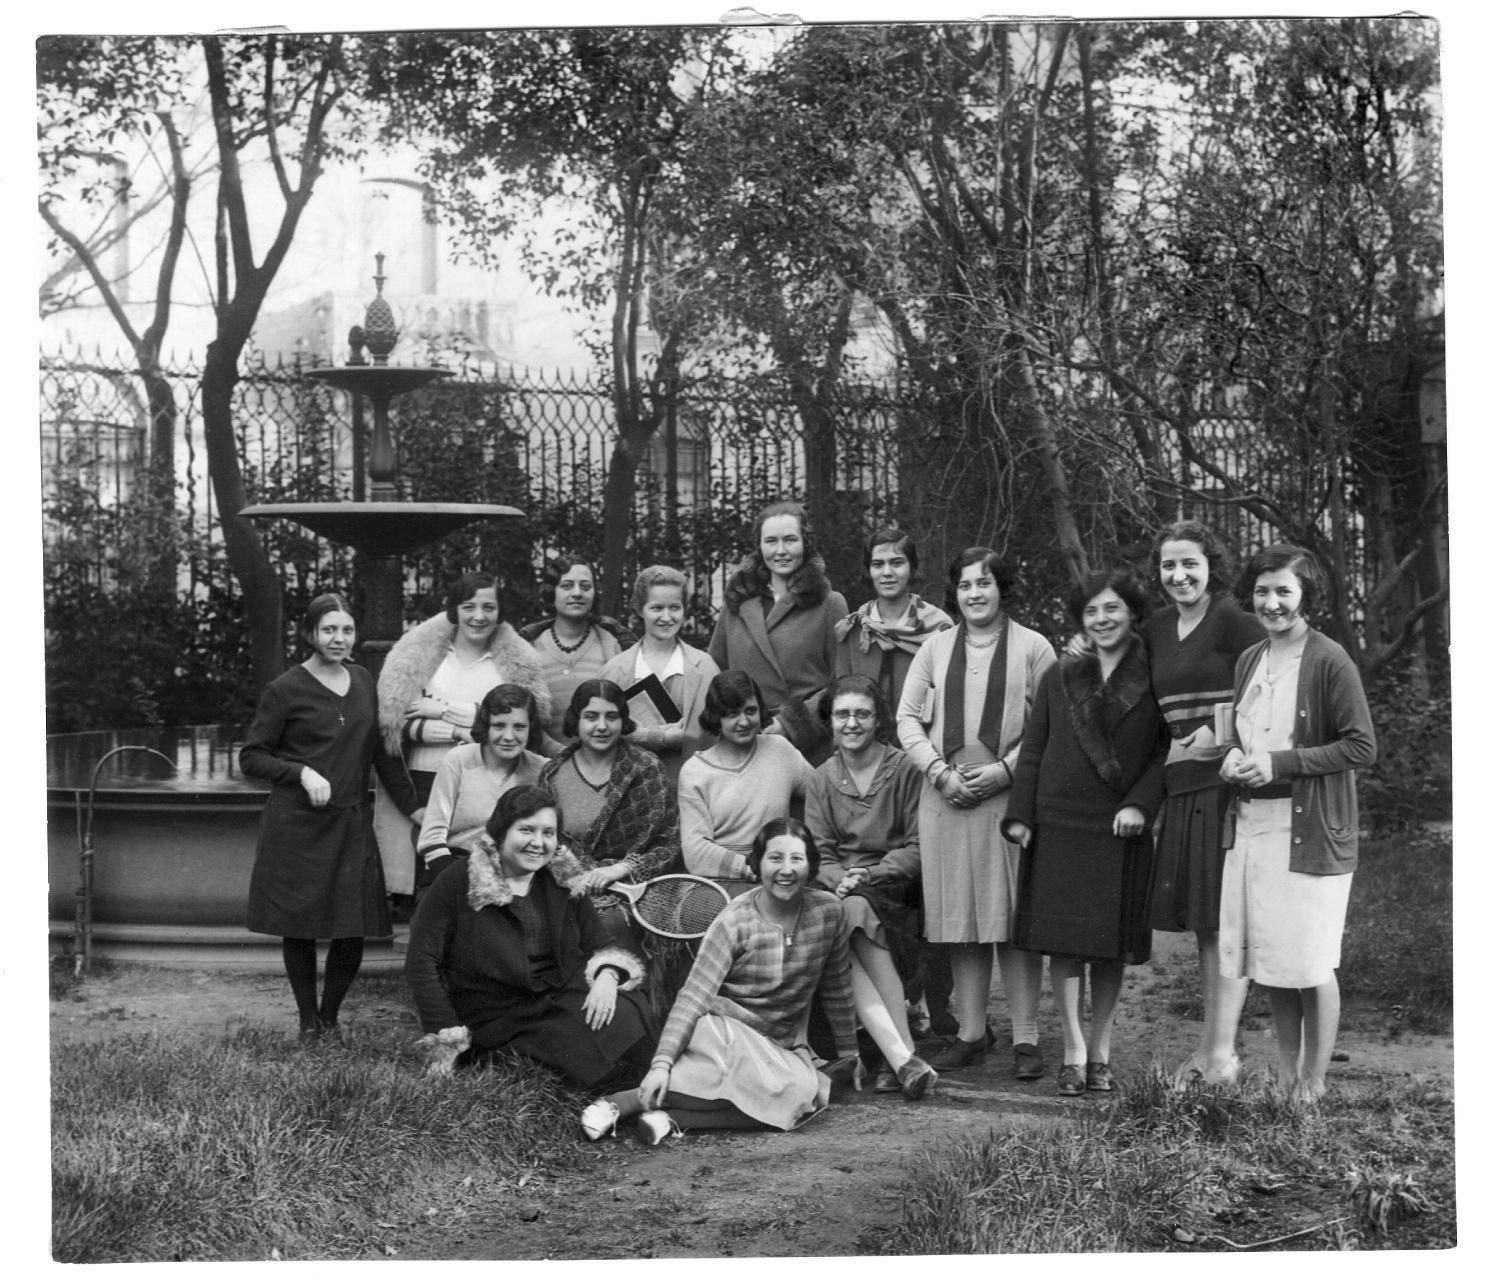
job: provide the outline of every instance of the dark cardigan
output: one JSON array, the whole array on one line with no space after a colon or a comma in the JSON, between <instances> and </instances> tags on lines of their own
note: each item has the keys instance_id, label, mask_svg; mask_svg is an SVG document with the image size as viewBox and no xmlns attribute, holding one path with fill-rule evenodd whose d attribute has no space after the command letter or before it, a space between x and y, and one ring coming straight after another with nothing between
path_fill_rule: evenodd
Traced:
<instances>
[{"instance_id":1,"label":"dark cardigan","mask_svg":"<svg viewBox=\"0 0 1500 1288\"><path fill-rule=\"evenodd\" d=\"M1377 750L1373 724L1358 669L1340 645L1313 628L1308 632L1298 676L1292 749L1271 753L1273 782L1292 784L1293 814L1290 871L1322 876L1353 871L1357 865L1359 814L1354 769L1375 763ZM1270 641L1265 641L1243 652L1236 667L1235 700L1237 706Z\"/></svg>"},{"instance_id":2,"label":"dark cardigan","mask_svg":"<svg viewBox=\"0 0 1500 1288\"><path fill-rule=\"evenodd\" d=\"M1101 681L1097 656L1065 657L1043 677L1026 723L1004 824L1021 823L1034 830L1041 823L1051 822L1092 831L1111 831L1116 813L1125 806L1136 806L1150 821L1163 801L1166 731L1151 691L1143 646L1137 638L1107 681Z\"/></svg>"}]
</instances>

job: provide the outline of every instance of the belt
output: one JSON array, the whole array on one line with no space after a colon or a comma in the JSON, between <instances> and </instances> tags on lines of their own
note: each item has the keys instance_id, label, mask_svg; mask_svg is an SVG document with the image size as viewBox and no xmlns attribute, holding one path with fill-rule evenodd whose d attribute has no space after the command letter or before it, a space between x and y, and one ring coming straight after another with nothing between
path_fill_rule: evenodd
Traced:
<instances>
[{"instance_id":1,"label":"belt","mask_svg":"<svg viewBox=\"0 0 1500 1288\"><path fill-rule=\"evenodd\" d=\"M1239 794L1242 799L1264 800L1275 799L1288 799L1293 796L1292 784L1273 784L1257 788L1239 788Z\"/></svg>"}]
</instances>

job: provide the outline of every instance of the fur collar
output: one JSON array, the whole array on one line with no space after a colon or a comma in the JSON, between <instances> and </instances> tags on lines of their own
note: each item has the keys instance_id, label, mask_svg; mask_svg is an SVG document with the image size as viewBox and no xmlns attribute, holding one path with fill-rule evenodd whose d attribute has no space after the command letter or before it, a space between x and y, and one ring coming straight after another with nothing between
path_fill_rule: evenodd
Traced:
<instances>
[{"instance_id":1,"label":"fur collar","mask_svg":"<svg viewBox=\"0 0 1500 1288\"><path fill-rule=\"evenodd\" d=\"M732 570L724 591L723 604L728 611L737 615L742 604L757 597L773 598L770 586L770 571L760 554L756 553L749 556ZM798 609L822 604L832 590L826 574L822 556L814 555L807 559L789 580L788 591Z\"/></svg>"},{"instance_id":2,"label":"fur collar","mask_svg":"<svg viewBox=\"0 0 1500 1288\"><path fill-rule=\"evenodd\" d=\"M1150 698L1150 675L1143 644L1138 636L1132 636L1128 650L1106 682L1102 677L1098 657L1092 654L1065 658L1060 662L1060 675L1072 728L1082 750L1103 781L1117 791L1124 791L1127 785L1110 736L1120 723L1142 700Z\"/></svg>"},{"instance_id":3,"label":"fur collar","mask_svg":"<svg viewBox=\"0 0 1500 1288\"><path fill-rule=\"evenodd\" d=\"M476 841L467 861L468 873L467 901L471 909L477 912L488 906L504 907L514 900L514 893L501 871L497 844L485 832ZM533 878L533 884L544 877L561 888L568 889L564 877L571 855L560 849L558 856ZM579 897L575 890L571 897Z\"/></svg>"},{"instance_id":4,"label":"fur collar","mask_svg":"<svg viewBox=\"0 0 1500 1288\"><path fill-rule=\"evenodd\" d=\"M400 754L405 711L441 665L458 628L441 612L406 631L393 645L381 669L377 687L380 729L389 752ZM535 694L544 724L551 716L551 694L543 680L541 658L510 624L501 622L489 643L497 671L509 682L520 684Z\"/></svg>"}]
</instances>

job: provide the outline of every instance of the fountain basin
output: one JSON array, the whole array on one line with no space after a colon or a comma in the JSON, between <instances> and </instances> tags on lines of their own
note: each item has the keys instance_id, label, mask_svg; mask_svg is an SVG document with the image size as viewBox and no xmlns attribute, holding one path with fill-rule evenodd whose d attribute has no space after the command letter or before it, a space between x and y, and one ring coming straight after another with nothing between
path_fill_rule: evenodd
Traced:
<instances>
[{"instance_id":1,"label":"fountain basin","mask_svg":"<svg viewBox=\"0 0 1500 1288\"><path fill-rule=\"evenodd\" d=\"M520 517L524 511L509 505L474 503L372 501L340 501L336 502L289 502L249 505L238 512L245 518L289 518L327 539L352 548L365 555L378 558L397 555L425 546L479 519Z\"/></svg>"},{"instance_id":2,"label":"fountain basin","mask_svg":"<svg viewBox=\"0 0 1500 1288\"><path fill-rule=\"evenodd\" d=\"M125 753L110 760L99 777L93 812L94 871L93 936L95 953L119 960L200 966L218 964L281 970L281 939L245 930L244 915L261 814L269 790L263 782L240 776L238 758L242 730L212 726L54 735L47 739L47 832L50 934L66 948L72 938L81 844L80 816L86 821L90 777L100 757L117 746L146 745L164 753L178 768L175 776L155 757ZM372 968L399 969L401 949L388 937L367 941L366 964Z\"/></svg>"}]
</instances>

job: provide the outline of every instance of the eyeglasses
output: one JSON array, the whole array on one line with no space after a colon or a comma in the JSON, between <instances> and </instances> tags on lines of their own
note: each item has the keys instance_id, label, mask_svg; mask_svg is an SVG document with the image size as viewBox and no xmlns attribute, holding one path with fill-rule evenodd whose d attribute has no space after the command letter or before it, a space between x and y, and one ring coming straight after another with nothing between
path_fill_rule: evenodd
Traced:
<instances>
[{"instance_id":1,"label":"eyeglasses","mask_svg":"<svg viewBox=\"0 0 1500 1288\"><path fill-rule=\"evenodd\" d=\"M875 714L871 709L861 711L834 711L830 718L836 723L866 723L874 720Z\"/></svg>"}]
</instances>

